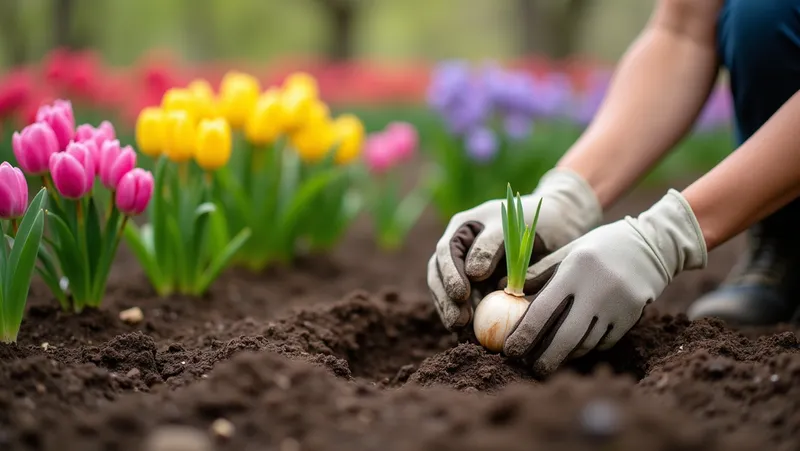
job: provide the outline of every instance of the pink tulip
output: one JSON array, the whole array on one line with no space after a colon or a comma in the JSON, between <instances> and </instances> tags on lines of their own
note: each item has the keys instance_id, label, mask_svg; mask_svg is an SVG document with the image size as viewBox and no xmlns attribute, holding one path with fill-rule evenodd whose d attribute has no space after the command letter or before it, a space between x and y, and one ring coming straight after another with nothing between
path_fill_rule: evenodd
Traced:
<instances>
[{"instance_id":1,"label":"pink tulip","mask_svg":"<svg viewBox=\"0 0 800 451\"><path fill-rule=\"evenodd\" d=\"M23 216L27 208L28 200L28 186L25 177L20 169L12 166L7 162L3 162L0 166L0 218L5 219L14 219Z\"/></svg>"},{"instance_id":2,"label":"pink tulip","mask_svg":"<svg viewBox=\"0 0 800 451\"><path fill-rule=\"evenodd\" d=\"M75 199L81 198L92 190L95 176L95 164L89 147L81 143L71 142L65 152L54 153L50 160L50 169L55 186L61 195L66 198Z\"/></svg>"},{"instance_id":3,"label":"pink tulip","mask_svg":"<svg viewBox=\"0 0 800 451\"><path fill-rule=\"evenodd\" d=\"M119 141L115 139L105 142L100 152L100 157L98 167L101 181L109 190L115 190L123 176L133 169L136 164L136 154L130 146L120 147Z\"/></svg>"},{"instance_id":4,"label":"pink tulip","mask_svg":"<svg viewBox=\"0 0 800 451\"><path fill-rule=\"evenodd\" d=\"M122 177L117 186L115 202L117 206L122 213L128 216L134 216L142 213L146 208L152 196L154 181L153 176L150 172L140 168L134 168Z\"/></svg>"},{"instance_id":5,"label":"pink tulip","mask_svg":"<svg viewBox=\"0 0 800 451\"><path fill-rule=\"evenodd\" d=\"M46 173L49 169L49 162L51 155L59 150L59 144L55 133L46 123L40 122L36 122L24 128L21 133L15 132L12 138L12 145L14 153L18 163L23 170L31 175L40 175Z\"/></svg>"},{"instance_id":6,"label":"pink tulip","mask_svg":"<svg viewBox=\"0 0 800 451\"><path fill-rule=\"evenodd\" d=\"M390 169L395 164L397 159L393 147L391 137L385 133L376 133L369 136L365 144L364 151L364 156L366 164L371 171L377 173L382 173Z\"/></svg>"},{"instance_id":7,"label":"pink tulip","mask_svg":"<svg viewBox=\"0 0 800 451\"><path fill-rule=\"evenodd\" d=\"M96 128L89 124L83 124L77 127L75 136L75 140L79 142L94 141L98 149L102 149L104 143L107 141L116 139L115 130L112 124L108 121L104 121Z\"/></svg>"},{"instance_id":8,"label":"pink tulip","mask_svg":"<svg viewBox=\"0 0 800 451\"><path fill-rule=\"evenodd\" d=\"M51 105L45 105L39 108L36 115L36 122L46 122L54 132L57 138L59 150L64 150L75 135L75 121L71 103L63 100L57 100Z\"/></svg>"},{"instance_id":9,"label":"pink tulip","mask_svg":"<svg viewBox=\"0 0 800 451\"><path fill-rule=\"evenodd\" d=\"M387 125L385 132L391 136L394 143L394 150L397 154L398 160L404 161L412 157L416 151L418 144L418 135L414 126L406 122L394 122Z\"/></svg>"}]
</instances>

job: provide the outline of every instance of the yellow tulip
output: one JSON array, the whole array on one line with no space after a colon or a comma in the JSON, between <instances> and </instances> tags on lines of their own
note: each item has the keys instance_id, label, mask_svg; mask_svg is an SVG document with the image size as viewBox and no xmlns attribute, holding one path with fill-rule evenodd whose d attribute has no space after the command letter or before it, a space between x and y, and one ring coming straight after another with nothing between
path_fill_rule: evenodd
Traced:
<instances>
[{"instance_id":1,"label":"yellow tulip","mask_svg":"<svg viewBox=\"0 0 800 451\"><path fill-rule=\"evenodd\" d=\"M314 103L318 101L313 92L301 86L293 86L283 90L281 94L281 102L286 115L286 120L285 125L288 130L296 130L302 127L309 118L309 110L314 107Z\"/></svg>"},{"instance_id":2,"label":"yellow tulip","mask_svg":"<svg viewBox=\"0 0 800 451\"><path fill-rule=\"evenodd\" d=\"M263 93L259 98L245 125L245 134L248 141L257 145L262 145L269 144L275 141L284 129L285 114L281 103L280 92L276 89L270 89Z\"/></svg>"},{"instance_id":3,"label":"yellow tulip","mask_svg":"<svg viewBox=\"0 0 800 451\"><path fill-rule=\"evenodd\" d=\"M194 154L196 135L196 126L192 117L185 110L168 111L166 115L165 138L164 153L171 161L179 163L188 161Z\"/></svg>"},{"instance_id":4,"label":"yellow tulip","mask_svg":"<svg viewBox=\"0 0 800 451\"><path fill-rule=\"evenodd\" d=\"M155 157L161 154L164 148L165 132L165 113L161 108L155 107L146 107L139 113L136 124L135 131L137 145L140 151L148 156Z\"/></svg>"},{"instance_id":5,"label":"yellow tulip","mask_svg":"<svg viewBox=\"0 0 800 451\"><path fill-rule=\"evenodd\" d=\"M316 79L312 76L304 72L296 72L289 75L284 82L283 87L287 90L298 89L306 92L313 97L318 97L319 93L318 85Z\"/></svg>"},{"instance_id":6,"label":"yellow tulip","mask_svg":"<svg viewBox=\"0 0 800 451\"><path fill-rule=\"evenodd\" d=\"M198 165L207 171L212 171L218 169L226 164L230 158L232 149L232 145L231 128L225 119L221 118L214 119L205 119L200 122L197 129L195 150L194 157Z\"/></svg>"},{"instance_id":7,"label":"yellow tulip","mask_svg":"<svg viewBox=\"0 0 800 451\"><path fill-rule=\"evenodd\" d=\"M338 143L338 148L335 157L335 161L339 164L346 164L354 160L360 153L364 139L365 131L363 124L357 117L351 114L345 114L340 116L334 121L333 126L336 136L336 143Z\"/></svg>"},{"instance_id":8,"label":"yellow tulip","mask_svg":"<svg viewBox=\"0 0 800 451\"><path fill-rule=\"evenodd\" d=\"M164 95L162 99L161 106L166 112L181 110L185 111L195 120L199 120L199 107L197 99L193 93L190 90L181 88L170 88Z\"/></svg>"},{"instance_id":9,"label":"yellow tulip","mask_svg":"<svg viewBox=\"0 0 800 451\"><path fill-rule=\"evenodd\" d=\"M315 163L324 159L331 150L336 141L336 135L333 124L327 116L307 123L301 128L293 132L290 136L290 142L303 161L309 163Z\"/></svg>"},{"instance_id":10,"label":"yellow tulip","mask_svg":"<svg viewBox=\"0 0 800 451\"><path fill-rule=\"evenodd\" d=\"M217 100L213 89L207 81L203 79L195 79L186 88L195 96L196 102L199 112L200 118L215 118L218 114Z\"/></svg>"},{"instance_id":11,"label":"yellow tulip","mask_svg":"<svg viewBox=\"0 0 800 451\"><path fill-rule=\"evenodd\" d=\"M248 117L255 106L261 90L259 82L255 77L241 72L232 71L225 74L220 85L220 101L221 113L226 117L233 128L242 128L245 124Z\"/></svg>"}]
</instances>

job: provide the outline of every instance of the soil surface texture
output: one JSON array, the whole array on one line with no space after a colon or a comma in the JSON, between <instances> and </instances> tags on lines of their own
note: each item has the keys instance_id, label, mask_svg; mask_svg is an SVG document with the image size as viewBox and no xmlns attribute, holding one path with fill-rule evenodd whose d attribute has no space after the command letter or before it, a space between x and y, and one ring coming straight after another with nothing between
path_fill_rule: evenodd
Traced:
<instances>
[{"instance_id":1,"label":"soil surface texture","mask_svg":"<svg viewBox=\"0 0 800 451\"><path fill-rule=\"evenodd\" d=\"M744 244L741 237L711 253L708 269L680 275L627 336L610 351L593 353L570 363L546 380L537 380L525 366L483 349L468 336L445 332L432 306L425 282L425 265L444 226L426 215L404 249L389 255L376 250L368 224L358 223L334 255L303 258L290 268L275 268L259 274L234 269L224 274L205 298L157 298L128 251L121 249L102 309L77 315L61 312L43 284L35 281L26 318L17 345L0 345L0 450L10 451L347 450L581 450L800 450L800 349L797 326L783 325L755 330L736 330L717 320L689 321L681 312L701 294L714 288L735 262ZM635 194L613 211L608 220L641 210L661 195ZM119 313L134 306L143 310L143 321L133 324L120 321Z\"/></svg>"}]
</instances>

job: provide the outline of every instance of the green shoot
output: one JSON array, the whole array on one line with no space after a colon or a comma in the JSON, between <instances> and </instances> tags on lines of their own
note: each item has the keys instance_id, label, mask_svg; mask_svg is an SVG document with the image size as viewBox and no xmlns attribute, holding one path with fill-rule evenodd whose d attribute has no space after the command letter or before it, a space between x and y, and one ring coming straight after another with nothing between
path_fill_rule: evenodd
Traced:
<instances>
[{"instance_id":1,"label":"green shoot","mask_svg":"<svg viewBox=\"0 0 800 451\"><path fill-rule=\"evenodd\" d=\"M540 198L532 225L525 225L521 199L518 192L515 201L510 184L507 185L507 199L505 204L501 204L501 210L508 277L505 291L511 295L524 296L523 289L527 270L529 266L532 253L536 226L538 219L542 201Z\"/></svg>"}]
</instances>

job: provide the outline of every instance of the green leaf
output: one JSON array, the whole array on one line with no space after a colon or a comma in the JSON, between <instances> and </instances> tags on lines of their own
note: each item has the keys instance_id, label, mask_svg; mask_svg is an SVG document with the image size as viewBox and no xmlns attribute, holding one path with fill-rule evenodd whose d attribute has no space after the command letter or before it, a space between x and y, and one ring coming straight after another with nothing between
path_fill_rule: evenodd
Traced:
<instances>
[{"instance_id":1,"label":"green leaf","mask_svg":"<svg viewBox=\"0 0 800 451\"><path fill-rule=\"evenodd\" d=\"M170 176L174 176L168 165L169 161L165 156L161 156L157 163L154 176L154 187L153 194L149 208L150 209L149 216L153 231L153 248L155 251L154 256L158 262L158 266L161 270L164 278L171 279L174 269L172 262L172 247L168 237L167 222L167 217L176 213L177 205L170 205L167 201L166 178Z\"/></svg>"},{"instance_id":2,"label":"green leaf","mask_svg":"<svg viewBox=\"0 0 800 451\"><path fill-rule=\"evenodd\" d=\"M418 186L402 200L398 206L394 216L394 230L399 234L399 238L403 238L417 222L421 216L430 201L430 192Z\"/></svg>"},{"instance_id":3,"label":"green leaf","mask_svg":"<svg viewBox=\"0 0 800 451\"><path fill-rule=\"evenodd\" d=\"M79 311L83 309L83 303L86 298L86 290L88 287L83 287L84 273L85 266L82 263L80 250L70 228L60 217L48 212L48 217L52 219L51 223L53 226L52 232L58 237L58 245L51 241L49 242L56 250L56 256L59 260L61 272L67 277L70 282L70 290L72 294L74 310Z\"/></svg>"},{"instance_id":4,"label":"green leaf","mask_svg":"<svg viewBox=\"0 0 800 451\"><path fill-rule=\"evenodd\" d=\"M299 227L299 222L304 218L311 201L333 181L343 174L338 168L333 168L319 173L304 182L292 199L280 221L281 236L286 240L286 233Z\"/></svg>"},{"instance_id":5,"label":"green leaf","mask_svg":"<svg viewBox=\"0 0 800 451\"><path fill-rule=\"evenodd\" d=\"M105 232L101 246L101 251L93 278L92 287L92 297L96 303L96 308L103 299L109 273L115 257L122 231L120 229L120 212L116 207L112 207L111 213L106 221Z\"/></svg>"},{"instance_id":6,"label":"green leaf","mask_svg":"<svg viewBox=\"0 0 800 451\"><path fill-rule=\"evenodd\" d=\"M246 228L241 231L231 240L223 251L214 258L194 288L194 294L199 295L204 294L214 280L218 277L221 272L228 264L231 259L247 241L251 234L250 228Z\"/></svg>"},{"instance_id":7,"label":"green leaf","mask_svg":"<svg viewBox=\"0 0 800 451\"><path fill-rule=\"evenodd\" d=\"M26 211L19 226L17 233L17 240L22 239L28 235L33 227L39 212L46 206L46 200L45 198L46 190L42 188L37 195L36 195ZM22 246L18 247L14 246L11 250L7 263L6 272L7 280L11 280L10 276L14 271L20 259L23 248Z\"/></svg>"},{"instance_id":8,"label":"green leaf","mask_svg":"<svg viewBox=\"0 0 800 451\"><path fill-rule=\"evenodd\" d=\"M151 283L157 291L161 290L163 285L162 274L158 266L158 262L146 243L146 229L144 227L140 229L130 220L123 230L123 236L127 244L143 268L147 276Z\"/></svg>"},{"instance_id":9,"label":"green leaf","mask_svg":"<svg viewBox=\"0 0 800 451\"><path fill-rule=\"evenodd\" d=\"M36 214L25 234L18 234L12 254L16 248L20 248L16 264L13 268L10 289L8 295L4 300L7 306L6 311L18 329L21 323L31 281L44 228L44 212L40 209L36 209Z\"/></svg>"},{"instance_id":10,"label":"green leaf","mask_svg":"<svg viewBox=\"0 0 800 451\"><path fill-rule=\"evenodd\" d=\"M39 245L38 258L41 265L36 268L38 272L59 302L63 310L69 310L69 302L66 294L59 283L60 277L53 257L47 249L43 242Z\"/></svg>"},{"instance_id":11,"label":"green leaf","mask_svg":"<svg viewBox=\"0 0 800 451\"><path fill-rule=\"evenodd\" d=\"M189 234L192 238L188 248L186 250L187 266L186 270L191 273L190 280L195 281L200 276L205 261L203 251L207 236L206 231L210 215L216 211L216 205L210 202L206 202L199 205L195 210L195 221Z\"/></svg>"},{"instance_id":12,"label":"green leaf","mask_svg":"<svg viewBox=\"0 0 800 451\"><path fill-rule=\"evenodd\" d=\"M89 265L89 272L90 280L94 281L97 271L104 245L103 235L100 227L99 212L93 197L88 198L88 207L86 210L86 235L87 257ZM94 286L95 282L89 282ZM108 228L105 233L109 233ZM115 234L111 232L112 237Z\"/></svg>"},{"instance_id":13,"label":"green leaf","mask_svg":"<svg viewBox=\"0 0 800 451\"><path fill-rule=\"evenodd\" d=\"M172 258L174 265L174 275L179 287L184 287L188 286L188 281L187 266L189 262L186 261L186 250L184 244L184 238L182 235L176 219L174 216L169 216L166 221L168 236L175 244L172 248L173 253Z\"/></svg>"}]
</instances>

